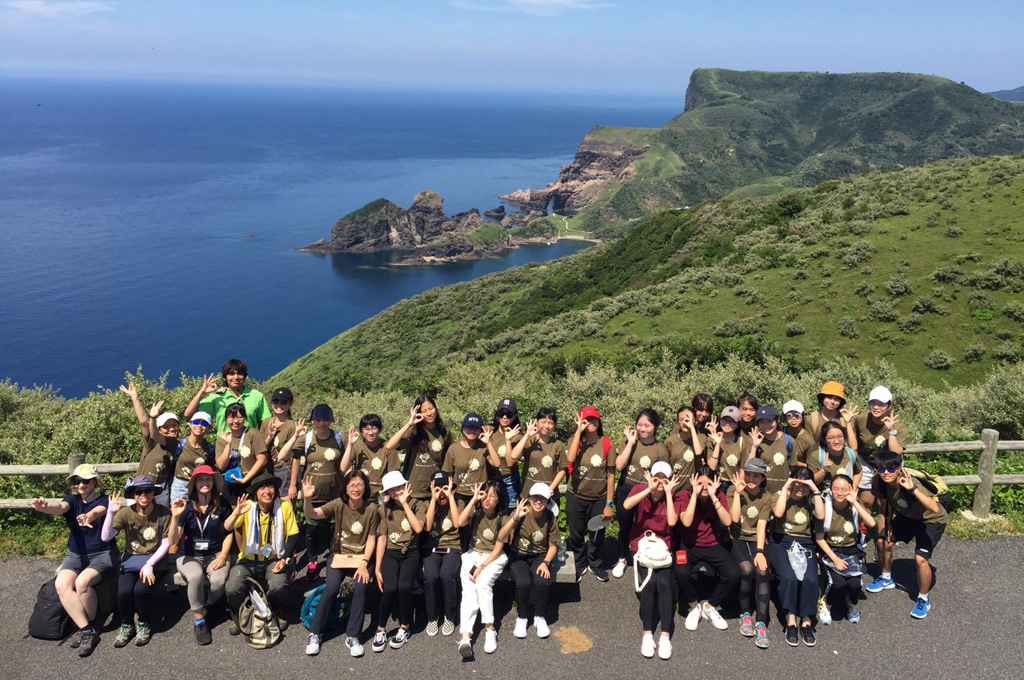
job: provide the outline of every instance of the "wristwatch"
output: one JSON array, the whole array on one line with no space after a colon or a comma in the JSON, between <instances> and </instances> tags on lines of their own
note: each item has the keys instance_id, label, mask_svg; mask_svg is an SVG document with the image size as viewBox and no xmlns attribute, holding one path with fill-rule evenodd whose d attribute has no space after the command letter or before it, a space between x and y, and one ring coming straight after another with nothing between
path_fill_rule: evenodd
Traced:
<instances>
[{"instance_id":1,"label":"wristwatch","mask_svg":"<svg viewBox=\"0 0 1024 680\"><path fill-rule=\"evenodd\" d=\"M890 436L895 436L898 434L898 430L896 429L890 429L888 432Z\"/></svg>"},{"instance_id":2,"label":"wristwatch","mask_svg":"<svg viewBox=\"0 0 1024 680\"><path fill-rule=\"evenodd\" d=\"M543 564L549 567L550 567L551 563L551 561L549 560L543 560Z\"/></svg>"}]
</instances>

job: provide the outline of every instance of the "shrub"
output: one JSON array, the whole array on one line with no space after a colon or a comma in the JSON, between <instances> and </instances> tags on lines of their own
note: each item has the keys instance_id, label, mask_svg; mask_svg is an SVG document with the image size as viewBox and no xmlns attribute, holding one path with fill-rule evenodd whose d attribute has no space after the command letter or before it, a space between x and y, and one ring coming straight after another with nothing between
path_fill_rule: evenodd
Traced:
<instances>
[{"instance_id":1,"label":"shrub","mask_svg":"<svg viewBox=\"0 0 1024 680\"><path fill-rule=\"evenodd\" d=\"M882 322L891 322L896 321L898 317L898 313L893 302L889 300L881 299L877 299L869 302L869 314L872 319Z\"/></svg>"},{"instance_id":2,"label":"shrub","mask_svg":"<svg viewBox=\"0 0 1024 680\"><path fill-rule=\"evenodd\" d=\"M796 322L788 323L785 329L785 333L787 337L793 337L797 336L802 335L806 332L805 327L801 324Z\"/></svg>"},{"instance_id":3,"label":"shrub","mask_svg":"<svg viewBox=\"0 0 1024 680\"><path fill-rule=\"evenodd\" d=\"M1012 300L1005 305L1002 310L1002 314L1008 318L1018 322L1024 322L1024 304L1016 300Z\"/></svg>"},{"instance_id":4,"label":"shrub","mask_svg":"<svg viewBox=\"0 0 1024 680\"><path fill-rule=\"evenodd\" d=\"M988 294L978 291L972 292L968 300L968 307L972 310L991 310L993 306L992 298ZM1024 311L1024 307L1022 307L1022 311Z\"/></svg>"},{"instance_id":5,"label":"shrub","mask_svg":"<svg viewBox=\"0 0 1024 680\"><path fill-rule=\"evenodd\" d=\"M908 295L913 292L911 287L902 274L890 279L886 284L886 290L889 295L893 297L902 297Z\"/></svg>"},{"instance_id":6,"label":"shrub","mask_svg":"<svg viewBox=\"0 0 1024 680\"><path fill-rule=\"evenodd\" d=\"M954 360L949 354L941 350L936 349L932 351L924 361L926 366L935 370L948 370L953 366Z\"/></svg>"},{"instance_id":7,"label":"shrub","mask_svg":"<svg viewBox=\"0 0 1024 680\"><path fill-rule=\"evenodd\" d=\"M848 316L841 318L837 324L837 331L841 336L853 339L857 338L859 336L859 332L856 327L855 320L851 317Z\"/></svg>"},{"instance_id":8,"label":"shrub","mask_svg":"<svg viewBox=\"0 0 1024 680\"><path fill-rule=\"evenodd\" d=\"M963 360L966 363L975 363L980 361L983 357L986 351L984 345L978 344L974 344L965 348Z\"/></svg>"},{"instance_id":9,"label":"shrub","mask_svg":"<svg viewBox=\"0 0 1024 680\"><path fill-rule=\"evenodd\" d=\"M1020 348L1014 343L1009 341L1005 341L992 350L992 357L997 360L1009 363L1017 363L1021 359Z\"/></svg>"}]
</instances>

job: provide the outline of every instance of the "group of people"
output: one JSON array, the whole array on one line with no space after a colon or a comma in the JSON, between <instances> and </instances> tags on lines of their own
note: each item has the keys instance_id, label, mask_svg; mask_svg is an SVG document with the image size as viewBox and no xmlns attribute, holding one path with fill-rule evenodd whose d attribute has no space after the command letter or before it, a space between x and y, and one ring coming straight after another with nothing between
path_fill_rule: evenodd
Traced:
<instances>
[{"instance_id":1,"label":"group of people","mask_svg":"<svg viewBox=\"0 0 1024 680\"><path fill-rule=\"evenodd\" d=\"M769 607L774 586L788 645L815 645L815 620L828 625L834 613L859 622L867 530L875 531L880 575L865 586L869 593L892 588L892 545L914 540L919 593L911 614L918 619L929 614L932 554L946 526L946 513L927 477L902 465L907 432L884 385L871 390L865 413L848 403L841 383L826 382L811 413L793 399L778 410L746 393L716 414L711 396L699 393L678 411L668 437L659 438L660 415L644 408L617 444L604 433L601 413L593 405L579 409L567 444L558 440L556 411L544 407L523 424L514 399L501 399L489 424L476 412L465 415L457 439L430 395L419 395L404 426L385 440L380 417L370 413L345 432L333 429L333 412L326 403L314 406L308 420L292 418L290 389L275 388L270 399L245 386L247 366L233 358L222 369L223 387L212 375L205 378L181 419L158 402L146 410L132 384L121 388L133 404L145 446L137 473L120 493L103 494L95 468L83 463L68 478L72 492L56 505L36 498L36 510L65 516L69 529L67 552L54 583L62 604L78 629L70 643L85 657L96 647L97 584L116 576L120 625L114 646L149 642L157 586L173 568L185 579L197 644L212 643L207 611L226 602L230 634L239 634L238 613L251 578L259 582L283 630L290 582L303 569L310 584L327 575L307 641L306 654L319 653L333 603L347 580L352 583L344 641L353 656L363 656L364 617L373 595L378 600L371 646L374 653L407 645L419 591L423 592L427 636L458 634L458 653L471 659L478 617L486 654L498 648L492 589L506 569L515 585L516 638L550 636L546 610L560 545L559 514L564 511L577 582L589 574L601 581L623 578L630 566L639 602L642 656L671 658L677 594L687 631L706 621L721 631L729 627L721 608L738 599L740 632L761 648L768 647ZM617 558L609 571L603 566L605 529L614 521L618 526ZM701 599L697 574L710 580L710 596ZM124 552L119 554L115 536L124 531ZM393 615L399 626L388 636L387 624Z\"/></svg>"}]
</instances>

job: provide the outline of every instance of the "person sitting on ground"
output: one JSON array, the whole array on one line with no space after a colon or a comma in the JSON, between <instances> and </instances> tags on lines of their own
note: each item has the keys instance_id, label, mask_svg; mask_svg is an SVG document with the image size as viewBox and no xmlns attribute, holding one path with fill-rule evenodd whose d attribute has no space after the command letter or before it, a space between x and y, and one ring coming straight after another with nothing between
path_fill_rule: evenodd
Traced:
<instances>
[{"instance_id":1,"label":"person sitting on ground","mask_svg":"<svg viewBox=\"0 0 1024 680\"><path fill-rule=\"evenodd\" d=\"M232 403L225 410L227 429L218 436L216 444L216 464L218 471L224 475L227 485L226 495L232 503L242 494L256 477L262 474L267 466L268 458L265 440L257 430L246 426L246 407L241 403Z\"/></svg>"},{"instance_id":2,"label":"person sitting on ground","mask_svg":"<svg viewBox=\"0 0 1024 680\"><path fill-rule=\"evenodd\" d=\"M98 643L98 633L94 624L98 605L97 587L103 579L113 577L117 572L120 557L114 540L102 539L102 521L108 510L109 497L98 490L100 478L93 465L80 464L66 480L72 492L57 503L51 503L43 498L34 498L30 506L35 510L50 515L62 515L69 528L66 553L57 570L55 588L64 609L78 629L70 639L70 646L77 649L80 657L88 657Z\"/></svg>"},{"instance_id":3,"label":"person sitting on ground","mask_svg":"<svg viewBox=\"0 0 1024 680\"><path fill-rule=\"evenodd\" d=\"M258 429L263 421L271 416L271 411L263 394L244 385L249 371L245 363L237 359L230 359L223 365L221 375L226 386L219 387L213 374L204 378L197 393L201 401L193 400L185 412L185 418L189 419L196 409L213 414L219 435L229 429L226 419L227 407L237 403L244 406L245 427Z\"/></svg>"},{"instance_id":4,"label":"person sitting on ground","mask_svg":"<svg viewBox=\"0 0 1024 680\"><path fill-rule=\"evenodd\" d=\"M313 484L313 495L309 499L315 509L340 497L342 490L341 484L346 463L340 433L331 429L334 413L327 404L318 404L311 409L310 420L313 430L308 432L304 422L297 428L290 442L300 456L292 461L291 482L293 486L300 478ZM311 583L317 580L321 566L320 557L329 548L330 538L334 532L332 526L333 514L325 515L325 519L318 519L310 513L305 513L303 528L306 557L306 580ZM366 493L368 501L372 493L368 487ZM287 496L295 496L294 491L290 488ZM304 496L303 507L308 499Z\"/></svg>"},{"instance_id":5,"label":"person sitting on ground","mask_svg":"<svg viewBox=\"0 0 1024 680\"><path fill-rule=\"evenodd\" d=\"M726 630L728 625L719 612L723 604L737 586L740 576L739 566L725 545L727 540L726 529L733 523L725 494L720 489L720 479L711 467L704 466L691 477L691 488L682 490L675 500L675 512L678 516L678 522L669 521L676 534L677 559L674 570L681 597L690 607L684 623L686 630L695 631L701 619L709 620L717 630ZM690 571L700 561L715 568L717 582L709 600L700 603Z\"/></svg>"},{"instance_id":6,"label":"person sitting on ground","mask_svg":"<svg viewBox=\"0 0 1024 680\"><path fill-rule=\"evenodd\" d=\"M875 518L857 501L854 480L844 473L838 473L831 479L831 494L825 501L825 518L815 531L816 542L821 552L821 560L827 589L819 601L819 621L827 625L833 620L828 597L845 605L847 610L846 619L852 623L858 623L860 619L859 601L864 597L861 589L862 581L864 552L861 537L861 523L870 528L876 525Z\"/></svg>"},{"instance_id":7,"label":"person sitting on ground","mask_svg":"<svg viewBox=\"0 0 1024 680\"><path fill-rule=\"evenodd\" d=\"M588 570L600 581L608 581L609 574L602 564L602 557L606 524L614 518L615 464L616 453L610 439L604 435L599 410L592 405L581 409L575 420L576 427L567 449L567 464L570 468L567 483L565 510L569 533L569 542L575 558L576 582L580 581ZM587 525L596 517L602 517L604 525L594 531Z\"/></svg>"},{"instance_id":8,"label":"person sitting on ground","mask_svg":"<svg viewBox=\"0 0 1024 680\"><path fill-rule=\"evenodd\" d=\"M228 634L237 635L241 632L238 625L238 612L247 595L246 578L253 578L262 586L281 630L285 630L289 624L284 611L288 601L287 585L294 568L292 556L298 543L299 531L292 502L279 498L281 480L269 472L263 472L251 480L247 489L248 499L237 504L237 518L234 524L235 542L239 550L239 558L229 573L226 589L226 594L231 620Z\"/></svg>"},{"instance_id":9,"label":"person sitting on ground","mask_svg":"<svg viewBox=\"0 0 1024 680\"><path fill-rule=\"evenodd\" d=\"M168 509L155 503L156 486L148 475L139 475L131 480L125 490L125 497L135 499L134 505L121 507L119 495L112 492L100 537L110 542L121 529L125 532L125 551L120 564L117 601L121 625L113 646L124 647L134 636L136 646L144 646L151 640L152 624L157 613L153 609L156 584L161 581L167 570L165 557L169 547L170 513ZM136 629L136 614L139 620Z\"/></svg>"},{"instance_id":10,"label":"person sitting on ground","mask_svg":"<svg viewBox=\"0 0 1024 680\"><path fill-rule=\"evenodd\" d=\"M529 617L532 613L536 635L540 638L546 638L551 634L546 619L547 604L552 575L552 564L557 553L560 536L557 519L558 506L553 503L550 486L538 481L530 488L528 497L518 503L510 521L506 522L499 535L499 540L510 547L509 567L515 584L517 615L513 635L521 639L526 637Z\"/></svg>"},{"instance_id":11,"label":"person sitting on ground","mask_svg":"<svg viewBox=\"0 0 1024 680\"><path fill-rule=\"evenodd\" d=\"M507 505L503 500L504 486L499 480L490 480L477 487L469 503L463 508L460 518L460 525L469 527L469 549L461 555L462 567L460 574L462 585L462 596L460 614L460 638L458 648L463 659L473 657L471 638L478 612L484 627L484 652L490 654L497 650L497 634L494 623L493 587L508 561L500 535Z\"/></svg>"},{"instance_id":12,"label":"person sitting on ground","mask_svg":"<svg viewBox=\"0 0 1024 680\"><path fill-rule=\"evenodd\" d=\"M438 606L440 588L441 614L440 632L445 636L451 636L455 630L456 613L458 606L458 576L461 563L461 508L455 498L449 474L439 470L431 483L432 498L427 505L424 531L421 537L420 547L424 578L424 600L427 620L426 629L428 636L434 637L439 633Z\"/></svg>"},{"instance_id":13,"label":"person sitting on ground","mask_svg":"<svg viewBox=\"0 0 1024 680\"><path fill-rule=\"evenodd\" d=\"M876 593L896 587L891 572L893 545L915 541L915 558L918 593L911 615L915 618L924 619L931 609L930 594L933 577L932 561L935 547L944 533L948 519L945 509L939 501L935 490L913 475L904 467L903 456L883 447L875 457L877 474L873 482L872 492L879 502L878 532L883 550L879 557L881 575L866 586L868 593Z\"/></svg>"},{"instance_id":14,"label":"person sitting on ground","mask_svg":"<svg viewBox=\"0 0 1024 680\"><path fill-rule=\"evenodd\" d=\"M175 500L170 507L169 540L171 546L179 545L176 563L178 571L187 581L187 594L192 615L196 640L199 645L209 645L212 641L207 615L208 608L222 601L230 569L230 555L234 537L233 527L237 517L237 508L233 511L223 495L224 479L210 466L202 465L193 469L186 496ZM240 505L247 501L247 496L242 495Z\"/></svg>"},{"instance_id":15,"label":"person sitting on ground","mask_svg":"<svg viewBox=\"0 0 1024 680\"><path fill-rule=\"evenodd\" d=\"M769 646L767 627L769 622L770 582L766 553L768 525L775 499L765 491L767 466L763 460L751 457L745 464L742 470L734 475L730 511L732 522L730 527L732 536L731 550L740 570L739 595L740 615L740 633L747 637L754 637L756 647L763 649ZM752 619L752 612L756 613L756 625Z\"/></svg>"},{"instance_id":16,"label":"person sitting on ground","mask_svg":"<svg viewBox=\"0 0 1024 680\"><path fill-rule=\"evenodd\" d=\"M306 649L306 655L315 655L319 653L331 606L339 594L345 577L352 578L353 590L348 612L345 643L352 657L361 657L364 653L361 636L371 571L373 567L380 516L376 504L367 502L366 496L370 487L365 474L358 470L350 470L342 480L340 497L316 507L310 500L315 493L315 485L310 478L303 479L303 511L306 516L320 521L333 516L334 532L325 586L311 624Z\"/></svg>"},{"instance_id":17,"label":"person sitting on ground","mask_svg":"<svg viewBox=\"0 0 1024 680\"><path fill-rule=\"evenodd\" d=\"M630 550L636 554L640 542L652 536L663 542L670 555L673 543L671 524L678 519L675 509L674 493L680 480L673 476L671 465L666 461L658 461L651 466L651 470L645 473L646 485L636 485L623 504L635 513L630 535ZM664 660L670 659L672 652L671 636L674 630L674 597L672 589L672 568L671 563L661 567L651 567L638 563L634 576L640 602L640 615L642 626L641 654L647 658L653 658L656 649L654 634L660 619L661 633L657 646L659 657Z\"/></svg>"}]
</instances>

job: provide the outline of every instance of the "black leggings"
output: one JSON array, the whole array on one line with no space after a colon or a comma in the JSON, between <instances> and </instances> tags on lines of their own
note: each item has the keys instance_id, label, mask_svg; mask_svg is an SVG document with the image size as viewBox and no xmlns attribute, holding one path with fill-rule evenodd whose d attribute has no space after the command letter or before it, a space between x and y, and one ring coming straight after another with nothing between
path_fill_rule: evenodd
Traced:
<instances>
[{"instance_id":1,"label":"black leggings","mask_svg":"<svg viewBox=\"0 0 1024 680\"><path fill-rule=\"evenodd\" d=\"M602 515L605 505L605 498L593 500L582 499L571 493L566 493L565 511L569 530L569 542L575 558L575 569L578 578L590 565L600 566L605 533L604 529L594 532L589 532L586 525L592 517Z\"/></svg>"},{"instance_id":2,"label":"black leggings","mask_svg":"<svg viewBox=\"0 0 1024 680\"><path fill-rule=\"evenodd\" d=\"M359 637L363 624L367 594L370 584L360 583L354 579L355 569L338 569L328 566L325 586L310 626L310 633L322 634L328 619L328 614L331 608L325 603L332 603L339 593L346 575L353 578L353 590L351 603L349 608L346 635L350 637Z\"/></svg>"},{"instance_id":3,"label":"black leggings","mask_svg":"<svg viewBox=\"0 0 1024 680\"><path fill-rule=\"evenodd\" d=\"M640 616L644 631L655 631L660 619L662 632L670 634L674 631L674 603L672 585L673 567L664 567L658 569L654 569L651 578L638 595L640 603ZM644 581L651 570L647 567L637 566L637 577L640 583Z\"/></svg>"},{"instance_id":4,"label":"black leggings","mask_svg":"<svg viewBox=\"0 0 1024 680\"><path fill-rule=\"evenodd\" d=\"M740 580L740 569L735 560L727 549L720 545L703 547L685 547L688 559L686 564L678 564L674 566L675 574L682 598L690 605L699 602L695 585L691 575L691 571L694 565L701 561L713 567L717 573L717 582L708 602L716 608L721 606Z\"/></svg>"},{"instance_id":5,"label":"black leggings","mask_svg":"<svg viewBox=\"0 0 1024 680\"><path fill-rule=\"evenodd\" d=\"M153 586L147 585L142 581L140 572L132 572L126 571L121 573L118 580L117 599L119 613L122 624L133 624L137 613L139 623L151 623L152 604L156 596L154 591L162 576L159 572L155 573L156 581Z\"/></svg>"},{"instance_id":6,"label":"black leggings","mask_svg":"<svg viewBox=\"0 0 1024 680\"><path fill-rule=\"evenodd\" d=\"M509 567L515 583L515 596L519 618L528 618L532 615L542 617L546 615L547 604L550 585L550 578L545 578L537 574L537 569L544 559L545 555L524 556L512 553L509 560Z\"/></svg>"},{"instance_id":7,"label":"black leggings","mask_svg":"<svg viewBox=\"0 0 1024 680\"><path fill-rule=\"evenodd\" d=\"M767 625L770 599L770 580L768 570L756 569L753 563L753 558L756 552L756 542L736 539L732 541L731 552L738 565L740 573L739 588L739 604L742 613L752 612L752 594L756 591L756 621ZM765 558L767 564L767 554Z\"/></svg>"},{"instance_id":8,"label":"black leggings","mask_svg":"<svg viewBox=\"0 0 1024 680\"><path fill-rule=\"evenodd\" d=\"M426 612L428 621L436 621L438 617L438 588L443 590L443 615L452 622L456 621L456 614L459 602L458 595L458 588L459 572L461 568L461 552L457 549L453 548L446 554L435 553L432 549L425 549L422 556L423 570L425 579L424 596Z\"/></svg>"},{"instance_id":9,"label":"black leggings","mask_svg":"<svg viewBox=\"0 0 1024 680\"><path fill-rule=\"evenodd\" d=\"M308 561L317 560L327 549L331 537L333 526L333 519L313 520L306 518L304 528L304 535L306 551ZM315 508L324 505L324 503L313 504Z\"/></svg>"},{"instance_id":10,"label":"black leggings","mask_svg":"<svg viewBox=\"0 0 1024 680\"><path fill-rule=\"evenodd\" d=\"M829 600L843 602L848 599L851 604L855 604L863 599L862 582L862 576L845 576L826 565L822 564L822 576L824 577L827 596ZM836 549L838 556L846 559L848 555Z\"/></svg>"},{"instance_id":11,"label":"black leggings","mask_svg":"<svg viewBox=\"0 0 1024 680\"><path fill-rule=\"evenodd\" d=\"M623 507L623 503L632 490L634 485L629 485L621 482L616 489L615 495L616 517L619 529L618 540L618 555L620 559L628 560L630 555L630 534L635 515L635 507L631 509L627 510Z\"/></svg>"},{"instance_id":12,"label":"black leggings","mask_svg":"<svg viewBox=\"0 0 1024 680\"><path fill-rule=\"evenodd\" d=\"M383 584L378 613L378 626L385 627L397 601L399 609L399 624L405 628L413 623L414 609L413 584L420 571L421 562L418 550L414 547L404 554L397 550L385 550L380 567Z\"/></svg>"}]
</instances>

